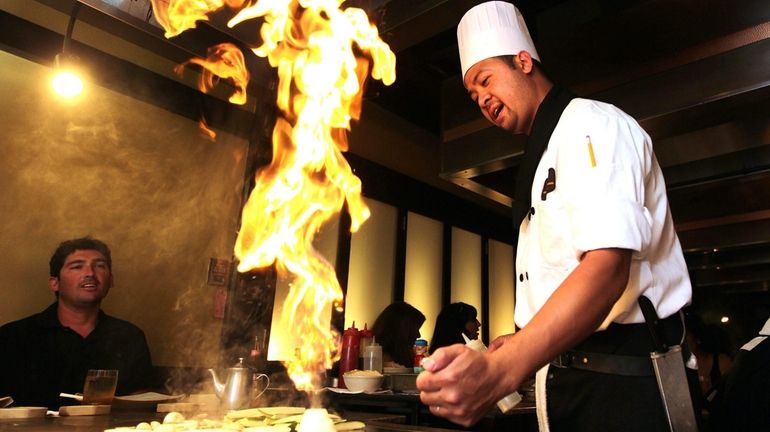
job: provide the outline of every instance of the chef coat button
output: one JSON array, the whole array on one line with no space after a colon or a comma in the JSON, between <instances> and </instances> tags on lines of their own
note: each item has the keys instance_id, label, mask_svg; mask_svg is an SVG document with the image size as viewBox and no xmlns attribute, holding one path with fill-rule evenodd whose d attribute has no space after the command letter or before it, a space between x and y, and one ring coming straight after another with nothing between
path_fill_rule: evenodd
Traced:
<instances>
[{"instance_id":1,"label":"chef coat button","mask_svg":"<svg viewBox=\"0 0 770 432\"><path fill-rule=\"evenodd\" d=\"M525 272L525 277L528 281L529 278L528 277L528 272Z\"/></svg>"},{"instance_id":2,"label":"chef coat button","mask_svg":"<svg viewBox=\"0 0 770 432\"><path fill-rule=\"evenodd\" d=\"M524 275L522 274L520 274L519 278L520 282L523 282L524 278Z\"/></svg>"},{"instance_id":3,"label":"chef coat button","mask_svg":"<svg viewBox=\"0 0 770 432\"><path fill-rule=\"evenodd\" d=\"M535 214L535 208L533 207L531 207L530 211L532 216L536 215Z\"/></svg>"}]
</instances>

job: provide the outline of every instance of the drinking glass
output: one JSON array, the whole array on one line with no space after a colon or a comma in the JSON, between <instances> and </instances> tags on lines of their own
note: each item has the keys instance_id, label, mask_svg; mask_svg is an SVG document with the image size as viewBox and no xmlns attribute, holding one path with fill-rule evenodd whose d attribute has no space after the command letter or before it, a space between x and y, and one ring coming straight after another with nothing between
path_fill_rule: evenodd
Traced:
<instances>
[{"instance_id":1,"label":"drinking glass","mask_svg":"<svg viewBox=\"0 0 770 432\"><path fill-rule=\"evenodd\" d=\"M93 404L110 405L114 397L118 378L118 370L90 369L87 373L84 385L82 404Z\"/></svg>"}]
</instances>

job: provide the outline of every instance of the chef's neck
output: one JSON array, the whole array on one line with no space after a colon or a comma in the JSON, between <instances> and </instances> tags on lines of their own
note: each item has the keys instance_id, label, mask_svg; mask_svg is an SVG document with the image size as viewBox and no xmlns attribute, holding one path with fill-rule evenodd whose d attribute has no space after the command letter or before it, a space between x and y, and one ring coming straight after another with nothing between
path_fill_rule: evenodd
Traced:
<instances>
[{"instance_id":1,"label":"chef's neck","mask_svg":"<svg viewBox=\"0 0 770 432\"><path fill-rule=\"evenodd\" d=\"M534 107L528 120L525 134L530 137L534 123L538 111L545 98L554 86L553 82L538 68L535 68L532 79L533 84L532 89Z\"/></svg>"}]
</instances>

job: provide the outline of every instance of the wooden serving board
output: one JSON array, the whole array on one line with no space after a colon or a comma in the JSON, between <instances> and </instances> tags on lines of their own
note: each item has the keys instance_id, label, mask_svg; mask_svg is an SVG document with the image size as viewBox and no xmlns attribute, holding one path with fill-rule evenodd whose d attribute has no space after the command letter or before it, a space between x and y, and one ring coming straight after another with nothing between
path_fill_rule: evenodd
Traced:
<instances>
[{"instance_id":1,"label":"wooden serving board","mask_svg":"<svg viewBox=\"0 0 770 432\"><path fill-rule=\"evenodd\" d=\"M47 407L20 407L0 408L0 418L5 419L18 419L22 418L45 417L47 411Z\"/></svg>"},{"instance_id":2,"label":"wooden serving board","mask_svg":"<svg viewBox=\"0 0 770 432\"><path fill-rule=\"evenodd\" d=\"M110 405L73 405L71 406L64 406L60 407L59 412L59 416L73 416L96 415L105 415L110 413L111 407Z\"/></svg>"}]
</instances>

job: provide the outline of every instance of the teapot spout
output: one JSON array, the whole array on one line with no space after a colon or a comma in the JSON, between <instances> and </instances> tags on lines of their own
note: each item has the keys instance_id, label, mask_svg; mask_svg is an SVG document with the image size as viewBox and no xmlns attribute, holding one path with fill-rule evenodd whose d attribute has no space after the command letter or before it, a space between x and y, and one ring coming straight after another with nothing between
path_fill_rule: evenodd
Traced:
<instances>
[{"instance_id":1,"label":"teapot spout","mask_svg":"<svg viewBox=\"0 0 770 432\"><path fill-rule=\"evenodd\" d=\"M225 384L220 381L216 373L213 368L211 368L207 370L209 371L211 375L213 380L214 388L216 394L220 399L223 397L224 393Z\"/></svg>"}]
</instances>

